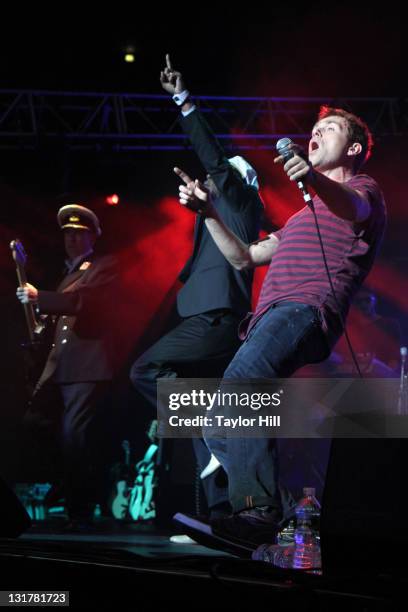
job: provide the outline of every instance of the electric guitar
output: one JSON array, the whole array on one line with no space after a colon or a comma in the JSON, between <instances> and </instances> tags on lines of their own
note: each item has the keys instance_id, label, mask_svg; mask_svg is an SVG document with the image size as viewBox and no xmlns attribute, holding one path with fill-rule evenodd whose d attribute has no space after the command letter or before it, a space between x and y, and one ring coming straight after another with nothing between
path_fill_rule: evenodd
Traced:
<instances>
[{"instance_id":1,"label":"electric guitar","mask_svg":"<svg viewBox=\"0 0 408 612\"><path fill-rule=\"evenodd\" d=\"M122 448L125 453L125 463L116 465L114 469L114 492L109 505L113 516L119 520L131 519L135 521L148 520L154 518L156 514L154 502L154 492L156 485L156 456L158 448L157 439L157 421L153 420L147 433L150 443L142 460L136 463L133 469L130 465L130 446L127 440L122 441Z\"/></svg>"},{"instance_id":2,"label":"electric guitar","mask_svg":"<svg viewBox=\"0 0 408 612\"><path fill-rule=\"evenodd\" d=\"M111 502L111 510L113 517L119 520L123 520L127 518L129 505L129 495L130 491L129 487L130 473L130 445L128 440L123 440L122 444L122 448L125 453L125 461L123 465L119 465L116 469L120 471L119 478L116 483L116 489L115 494Z\"/></svg>"},{"instance_id":3,"label":"electric guitar","mask_svg":"<svg viewBox=\"0 0 408 612\"><path fill-rule=\"evenodd\" d=\"M23 304L28 333L28 341L21 343L21 347L23 350L23 358L25 379L27 392L31 396L45 364L52 342L53 330L52 318L47 315L42 315L37 319L33 305L32 303ZM27 281L26 273L25 269L27 258L24 248L20 240L13 240L10 244L13 259L16 266L16 270L19 286L23 286Z\"/></svg>"},{"instance_id":4,"label":"electric guitar","mask_svg":"<svg viewBox=\"0 0 408 612\"><path fill-rule=\"evenodd\" d=\"M24 286L27 282L25 267L26 266L27 258L24 248L20 240L17 239L10 242L10 248L12 252L12 256L16 266L16 270L19 286ZM38 321L36 318L34 308L31 303L23 304L27 326L30 343L35 344L39 339L39 337L45 326L43 321Z\"/></svg>"},{"instance_id":5,"label":"electric guitar","mask_svg":"<svg viewBox=\"0 0 408 612\"><path fill-rule=\"evenodd\" d=\"M130 492L129 505L129 512L130 516L134 521L149 520L155 518L156 514L154 495L157 484L156 471L156 455L158 450L157 437L157 420L153 420L151 424L147 435L151 443L146 452L142 460L136 464L136 476L133 487Z\"/></svg>"}]
</instances>

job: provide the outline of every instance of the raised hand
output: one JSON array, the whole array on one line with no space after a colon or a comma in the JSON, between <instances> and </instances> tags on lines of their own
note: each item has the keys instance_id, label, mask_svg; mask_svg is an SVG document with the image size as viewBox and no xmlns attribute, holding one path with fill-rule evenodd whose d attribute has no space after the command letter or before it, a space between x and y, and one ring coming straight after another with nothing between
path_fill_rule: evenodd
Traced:
<instances>
[{"instance_id":1,"label":"raised hand","mask_svg":"<svg viewBox=\"0 0 408 612\"><path fill-rule=\"evenodd\" d=\"M284 156L280 155L274 159L274 164L279 163L284 164L284 170L291 181L308 180L312 179L313 175L312 166L302 148L293 143L289 147L293 152L293 157L286 161L285 160Z\"/></svg>"},{"instance_id":2,"label":"raised hand","mask_svg":"<svg viewBox=\"0 0 408 612\"><path fill-rule=\"evenodd\" d=\"M191 210L198 213L208 215L211 211L213 206L211 196L207 188L196 179L196 180L191 179L184 171L176 167L173 171L183 180L184 184L179 186L179 200L181 205L185 206Z\"/></svg>"},{"instance_id":3,"label":"raised hand","mask_svg":"<svg viewBox=\"0 0 408 612\"><path fill-rule=\"evenodd\" d=\"M184 91L185 87L181 73L173 69L170 58L169 54L166 54L166 66L160 74L160 81L162 86L165 91L171 95L174 95L183 91Z\"/></svg>"},{"instance_id":4,"label":"raised hand","mask_svg":"<svg viewBox=\"0 0 408 612\"><path fill-rule=\"evenodd\" d=\"M194 180L189 177L189 175L179 168L175 166L174 170L175 174L180 177L185 184L189 190L194 190L195 182Z\"/></svg>"}]
</instances>

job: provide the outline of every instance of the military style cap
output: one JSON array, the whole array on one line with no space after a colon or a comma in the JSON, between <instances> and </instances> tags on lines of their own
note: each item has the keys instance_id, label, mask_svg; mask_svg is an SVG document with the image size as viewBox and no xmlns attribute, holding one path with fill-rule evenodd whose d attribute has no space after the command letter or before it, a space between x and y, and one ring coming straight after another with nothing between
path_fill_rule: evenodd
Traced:
<instances>
[{"instance_id":1,"label":"military style cap","mask_svg":"<svg viewBox=\"0 0 408 612\"><path fill-rule=\"evenodd\" d=\"M78 229L86 229L93 232L98 236L102 234L101 230L99 220L93 211L83 206L75 204L68 204L59 209L57 216L58 223L61 229L71 228Z\"/></svg>"}]
</instances>

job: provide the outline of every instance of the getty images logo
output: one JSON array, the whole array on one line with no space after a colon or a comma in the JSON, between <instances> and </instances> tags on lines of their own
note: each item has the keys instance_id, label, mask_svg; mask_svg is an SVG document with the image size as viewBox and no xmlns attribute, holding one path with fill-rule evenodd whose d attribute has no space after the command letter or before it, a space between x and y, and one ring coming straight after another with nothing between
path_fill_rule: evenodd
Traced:
<instances>
[{"instance_id":1,"label":"getty images logo","mask_svg":"<svg viewBox=\"0 0 408 612\"><path fill-rule=\"evenodd\" d=\"M169 409L175 411L181 408L195 407L204 409L210 412L215 406L222 407L248 407L255 411L259 410L264 407L277 407L281 405L281 397L283 390L272 394L268 393L252 393L222 392L219 390L214 393L209 393L202 390L193 390L188 393L173 393L169 394Z\"/></svg>"}]
</instances>

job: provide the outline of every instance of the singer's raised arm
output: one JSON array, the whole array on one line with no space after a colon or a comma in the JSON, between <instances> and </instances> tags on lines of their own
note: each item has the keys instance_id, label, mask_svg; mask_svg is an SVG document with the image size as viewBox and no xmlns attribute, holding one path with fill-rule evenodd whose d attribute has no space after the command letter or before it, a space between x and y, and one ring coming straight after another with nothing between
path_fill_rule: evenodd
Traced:
<instances>
[{"instance_id":1,"label":"singer's raised arm","mask_svg":"<svg viewBox=\"0 0 408 612\"><path fill-rule=\"evenodd\" d=\"M319 149L314 147L315 141L318 148L317 138L312 137L309 145L309 159L299 146L293 143L286 148L293 150L293 156L289 158L280 154L273 162L284 164L284 170L291 181L302 182L314 190L331 212L340 218L354 222L361 223L367 220L371 213L370 190L365 188L364 175L356 175L352 169L340 160L330 163L330 150L328 154L328 161L320 166L314 167L310 158L310 154ZM354 143L349 149L354 155L353 147L358 152L361 148L360 143ZM340 133L341 123L333 121L333 129ZM346 184L353 178L355 183L357 178L359 188Z\"/></svg>"}]
</instances>

